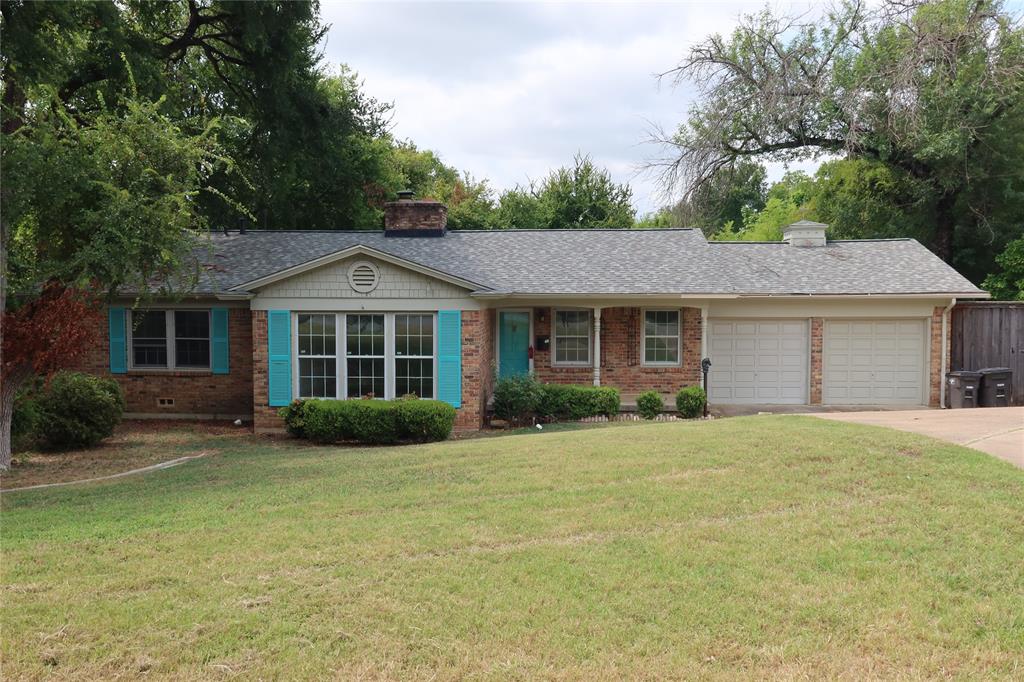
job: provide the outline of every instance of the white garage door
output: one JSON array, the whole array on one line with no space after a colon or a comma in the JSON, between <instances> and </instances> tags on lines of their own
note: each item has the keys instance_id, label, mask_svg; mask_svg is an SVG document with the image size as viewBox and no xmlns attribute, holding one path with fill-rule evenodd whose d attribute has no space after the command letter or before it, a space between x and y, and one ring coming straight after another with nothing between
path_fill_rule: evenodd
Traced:
<instances>
[{"instance_id":1,"label":"white garage door","mask_svg":"<svg viewBox=\"0 0 1024 682\"><path fill-rule=\"evenodd\" d=\"M823 355L823 403L828 404L925 404L926 325L924 320L886 320L852 321L826 320L824 324Z\"/></svg>"},{"instance_id":2,"label":"white garage door","mask_svg":"<svg viewBox=\"0 0 1024 682\"><path fill-rule=\"evenodd\" d=\"M807 402L809 351L807 320L710 320L709 353L712 365L709 375L709 402L729 404L802 404Z\"/></svg>"}]
</instances>

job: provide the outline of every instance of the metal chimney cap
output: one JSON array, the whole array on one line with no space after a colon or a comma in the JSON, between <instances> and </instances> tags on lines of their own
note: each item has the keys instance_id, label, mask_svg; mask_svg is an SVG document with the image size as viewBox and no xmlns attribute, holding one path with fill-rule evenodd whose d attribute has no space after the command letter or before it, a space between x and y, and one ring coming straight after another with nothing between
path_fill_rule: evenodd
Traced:
<instances>
[{"instance_id":1,"label":"metal chimney cap","mask_svg":"<svg viewBox=\"0 0 1024 682\"><path fill-rule=\"evenodd\" d=\"M399 201L412 201L415 197L415 192L412 190L407 189L407 190L398 191L397 194Z\"/></svg>"}]
</instances>

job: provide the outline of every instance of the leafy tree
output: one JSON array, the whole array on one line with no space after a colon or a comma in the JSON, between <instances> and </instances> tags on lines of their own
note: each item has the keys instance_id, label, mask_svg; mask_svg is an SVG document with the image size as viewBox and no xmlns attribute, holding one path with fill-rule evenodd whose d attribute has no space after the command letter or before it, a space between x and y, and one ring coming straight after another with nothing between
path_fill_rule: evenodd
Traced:
<instances>
[{"instance_id":1,"label":"leafy tree","mask_svg":"<svg viewBox=\"0 0 1024 682\"><path fill-rule=\"evenodd\" d=\"M632 191L628 184L616 184L607 170L596 167L588 156L577 154L571 167L560 167L538 184L531 183L527 188L517 187L502 194L498 209L498 226L516 229L536 228L553 229L627 228L634 227L635 214L632 204Z\"/></svg>"},{"instance_id":2,"label":"leafy tree","mask_svg":"<svg viewBox=\"0 0 1024 682\"><path fill-rule=\"evenodd\" d=\"M987 277L982 285L991 295L995 300L1013 300L1024 301L1024 238L1019 238L1009 243L1006 249L996 258L1000 271L992 274Z\"/></svg>"},{"instance_id":3,"label":"leafy tree","mask_svg":"<svg viewBox=\"0 0 1024 682\"><path fill-rule=\"evenodd\" d=\"M390 141L387 134L389 106L362 95L357 77L346 69L332 73L321 71L319 44L327 28L319 22L317 1L236 2L217 0L165 3L146 0L100 0L88 3L49 3L16 1L3 3L4 131L16 130L36 87L51 87L74 117L99 110L103 102L116 103L132 88L152 100L162 99L161 111L191 134L199 134L212 116L223 119L222 142L250 182L240 183L238 174L211 176L210 185L248 205L259 227L290 228L378 227ZM211 196L198 198L207 220L218 227L232 225L238 217Z\"/></svg>"},{"instance_id":4,"label":"leafy tree","mask_svg":"<svg viewBox=\"0 0 1024 682\"><path fill-rule=\"evenodd\" d=\"M420 150L410 141L400 141L395 144L392 155L395 177L389 181L392 193L404 189L410 189L419 196L435 198L448 206L448 228L455 230L472 230L491 229L494 225L495 204L492 191L486 180L477 181L468 173L460 173L456 168L446 165L434 151Z\"/></svg>"},{"instance_id":5,"label":"leafy tree","mask_svg":"<svg viewBox=\"0 0 1024 682\"><path fill-rule=\"evenodd\" d=\"M757 211L765 206L767 190L766 173L763 165L748 159L741 159L719 169L714 173L691 194L688 200L679 203L675 208L675 212L680 215L685 226L699 227L708 235L712 235L731 222L735 225L742 224L745 211Z\"/></svg>"},{"instance_id":6,"label":"leafy tree","mask_svg":"<svg viewBox=\"0 0 1024 682\"><path fill-rule=\"evenodd\" d=\"M0 213L0 251L4 277L0 297L3 308L0 409L0 469L10 465L10 426L15 391L35 372L50 373L68 365L88 345L84 340L100 297L121 287L142 293L158 288L166 292L184 289L200 274L192 255L207 225L196 200L204 188L232 202L206 183L215 171L228 172L233 166L218 144L215 121L197 136L188 134L160 110L162 103L130 98L114 108L73 113L52 94L50 99L38 98L25 108L19 129L3 136L4 185Z\"/></svg>"},{"instance_id":7,"label":"leafy tree","mask_svg":"<svg viewBox=\"0 0 1024 682\"><path fill-rule=\"evenodd\" d=\"M742 223L736 224L729 222L719 231L712 235L712 239L725 240L758 241L779 241L782 237L782 227L802 219L814 219L813 206L813 199L816 188L814 181L803 172L795 171L787 174L769 189L763 209L743 208Z\"/></svg>"},{"instance_id":8,"label":"leafy tree","mask_svg":"<svg viewBox=\"0 0 1024 682\"><path fill-rule=\"evenodd\" d=\"M722 169L742 159L761 158L778 161L815 158L823 154L842 154L886 167L892 174L890 179L914 197L915 224L930 226L926 241L938 255L976 276L991 262L992 254L959 253L958 246L982 240L997 246L1020 229L1019 218L1012 221L992 198L993 187L1018 202L1024 180L1020 162L1021 97L1024 92L1024 28L994 0L940 0L935 2L887 0L871 11L859 2L847 2L814 23L803 23L767 12L744 18L731 36L713 36L696 46L668 77L696 83L702 96L676 134L663 139L672 153L665 163L665 180L690 197Z\"/></svg>"}]
</instances>

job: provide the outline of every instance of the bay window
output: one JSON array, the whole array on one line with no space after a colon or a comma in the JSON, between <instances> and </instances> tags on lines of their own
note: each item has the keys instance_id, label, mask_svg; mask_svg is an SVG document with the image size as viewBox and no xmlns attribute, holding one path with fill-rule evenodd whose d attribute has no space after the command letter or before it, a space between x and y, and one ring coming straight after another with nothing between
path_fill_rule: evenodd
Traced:
<instances>
[{"instance_id":1,"label":"bay window","mask_svg":"<svg viewBox=\"0 0 1024 682\"><path fill-rule=\"evenodd\" d=\"M583 366L590 366L591 328L591 312L587 310L556 310L554 324L554 365Z\"/></svg>"},{"instance_id":2,"label":"bay window","mask_svg":"<svg viewBox=\"0 0 1024 682\"><path fill-rule=\"evenodd\" d=\"M675 366L680 364L680 315L678 310L644 310L642 350L643 364L654 366Z\"/></svg>"}]
</instances>

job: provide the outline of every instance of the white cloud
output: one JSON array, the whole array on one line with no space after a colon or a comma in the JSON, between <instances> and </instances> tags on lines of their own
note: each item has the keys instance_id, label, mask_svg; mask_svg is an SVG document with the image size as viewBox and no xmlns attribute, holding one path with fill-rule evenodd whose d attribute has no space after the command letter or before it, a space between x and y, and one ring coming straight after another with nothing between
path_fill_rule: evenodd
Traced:
<instances>
[{"instance_id":1,"label":"white cloud","mask_svg":"<svg viewBox=\"0 0 1024 682\"><path fill-rule=\"evenodd\" d=\"M637 209L644 213L660 203L655 178L637 175L635 171L658 152L645 143L652 123L671 129L683 119L690 102L689 91L658 83L654 75L672 68L690 46L712 33L729 33L740 13L761 10L763 2L615 3L322 3L322 19L331 25L324 53L329 63L346 63L363 77L368 94L395 104L395 134L440 153L447 163L489 179L498 191L546 175L550 170L569 162L577 150L591 155L595 162L608 168L618 181L632 183ZM780 9L806 10L810 3L796 3ZM781 167L771 167L772 176L781 175Z\"/></svg>"}]
</instances>

